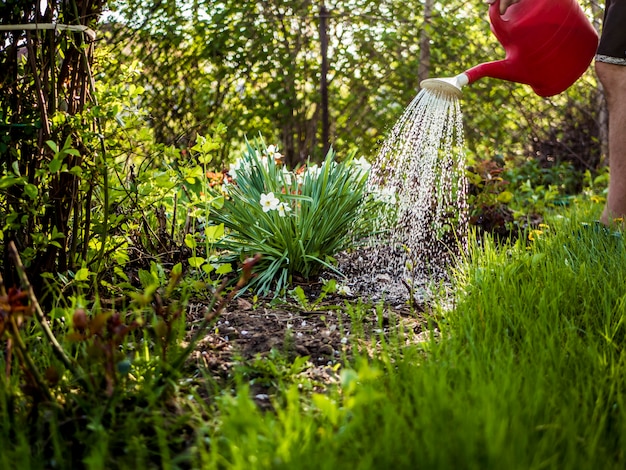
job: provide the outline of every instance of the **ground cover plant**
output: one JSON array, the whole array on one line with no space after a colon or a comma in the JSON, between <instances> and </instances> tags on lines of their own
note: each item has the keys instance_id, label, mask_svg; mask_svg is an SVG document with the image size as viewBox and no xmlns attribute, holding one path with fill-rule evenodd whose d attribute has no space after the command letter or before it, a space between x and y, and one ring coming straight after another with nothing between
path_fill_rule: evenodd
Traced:
<instances>
[{"instance_id":1,"label":"ground cover plant","mask_svg":"<svg viewBox=\"0 0 626 470\"><path fill-rule=\"evenodd\" d=\"M457 273L456 308L442 313L441 339L405 347L403 337L382 338L380 353L362 357L340 371L339 387L307 399L294 387L288 388L283 398L277 398L278 412L269 415L256 410L245 397L246 388L221 404L224 415L219 434L222 449L206 459L208 468L216 457L232 468L252 467L263 468L459 468L620 468L624 463L624 284L626 248L622 235L584 224L570 211L566 217L553 218L538 232L503 247L488 239L473 245L472 255Z\"/></svg>"}]
</instances>

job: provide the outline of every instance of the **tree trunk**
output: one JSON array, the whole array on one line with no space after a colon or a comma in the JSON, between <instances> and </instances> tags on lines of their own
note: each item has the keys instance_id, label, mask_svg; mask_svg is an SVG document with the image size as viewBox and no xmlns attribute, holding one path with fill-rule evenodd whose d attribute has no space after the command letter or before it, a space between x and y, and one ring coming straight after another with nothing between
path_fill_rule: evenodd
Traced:
<instances>
[{"instance_id":1,"label":"tree trunk","mask_svg":"<svg viewBox=\"0 0 626 470\"><path fill-rule=\"evenodd\" d=\"M320 7L320 24L319 29L321 52L321 64L320 87L321 110L322 130L322 135L323 155L326 155L330 147L330 133L329 110L328 85L328 43L327 24L328 12L322 0Z\"/></svg>"},{"instance_id":2,"label":"tree trunk","mask_svg":"<svg viewBox=\"0 0 626 470\"><path fill-rule=\"evenodd\" d=\"M419 47L420 51L420 58L418 68L418 90L419 88L419 83L429 77L430 69L430 36L429 29L432 19L432 13L434 0L424 0L424 6L423 25L420 34L420 43Z\"/></svg>"}]
</instances>

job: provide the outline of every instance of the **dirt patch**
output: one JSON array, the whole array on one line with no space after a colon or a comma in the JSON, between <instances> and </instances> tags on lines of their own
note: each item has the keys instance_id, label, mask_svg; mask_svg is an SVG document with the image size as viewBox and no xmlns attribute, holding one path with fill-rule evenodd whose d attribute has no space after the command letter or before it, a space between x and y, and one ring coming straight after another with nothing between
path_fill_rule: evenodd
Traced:
<instances>
[{"instance_id":1,"label":"dirt patch","mask_svg":"<svg viewBox=\"0 0 626 470\"><path fill-rule=\"evenodd\" d=\"M369 305L351 308L358 303L358 299L332 295L327 298L313 310L308 310L300 305L286 302L276 307L267 302L254 305L250 298L241 298L231 302L199 343L191 359L211 373L216 380L224 380L231 376L234 367L267 357L274 357L277 352L289 362L299 358L308 358L307 373L327 382L333 380L332 370L337 370L335 366L351 355L355 344L366 344L375 348L380 339L401 332L413 341L418 341L427 335L429 317L427 305L417 308L406 305ZM199 326L206 312L206 307L201 304L191 304L187 318L191 334ZM259 389L258 397L263 395L263 390Z\"/></svg>"}]
</instances>

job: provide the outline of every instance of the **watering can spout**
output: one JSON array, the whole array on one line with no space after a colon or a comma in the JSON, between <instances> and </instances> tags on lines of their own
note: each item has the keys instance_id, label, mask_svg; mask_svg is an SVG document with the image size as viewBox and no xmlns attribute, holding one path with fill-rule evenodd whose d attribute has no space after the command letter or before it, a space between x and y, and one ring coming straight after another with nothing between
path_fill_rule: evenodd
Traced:
<instances>
[{"instance_id":1,"label":"watering can spout","mask_svg":"<svg viewBox=\"0 0 626 470\"><path fill-rule=\"evenodd\" d=\"M471 68L464 72L467 76L469 85L482 78L488 77L510 81L518 81L523 78L519 75L517 67L511 64L508 59L503 59L479 64Z\"/></svg>"}]
</instances>

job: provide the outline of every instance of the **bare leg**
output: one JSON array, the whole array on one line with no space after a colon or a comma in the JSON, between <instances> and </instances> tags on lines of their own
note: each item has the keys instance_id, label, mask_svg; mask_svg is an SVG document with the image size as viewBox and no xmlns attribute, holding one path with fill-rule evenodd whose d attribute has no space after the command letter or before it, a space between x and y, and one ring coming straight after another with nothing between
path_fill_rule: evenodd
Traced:
<instances>
[{"instance_id":1,"label":"bare leg","mask_svg":"<svg viewBox=\"0 0 626 470\"><path fill-rule=\"evenodd\" d=\"M610 177L607 201L600 221L608 226L618 222L614 219L621 219L622 226L626 218L626 66L596 62L596 72L604 88L607 101L609 117L609 159Z\"/></svg>"}]
</instances>

